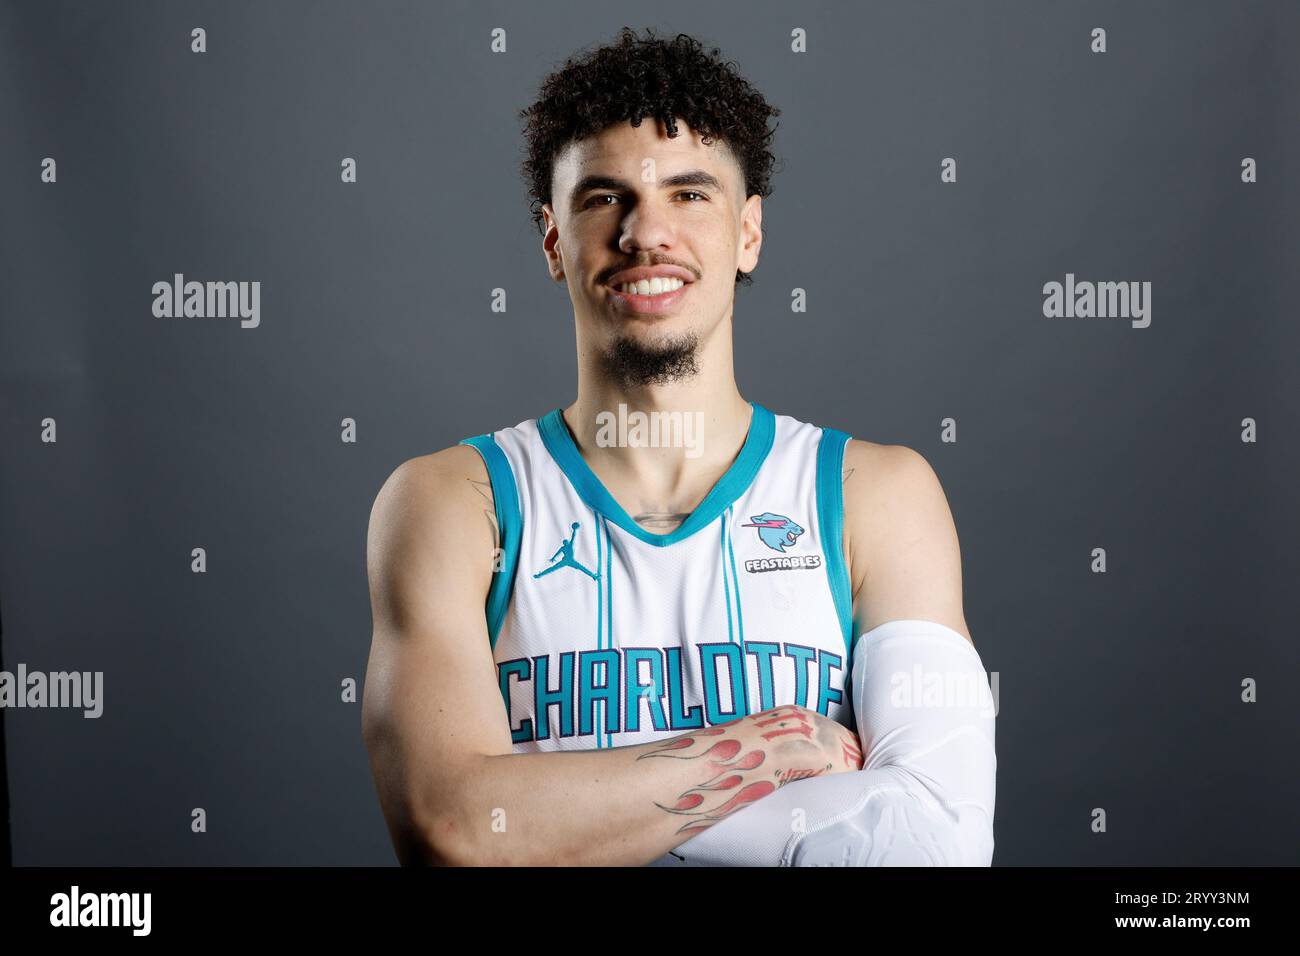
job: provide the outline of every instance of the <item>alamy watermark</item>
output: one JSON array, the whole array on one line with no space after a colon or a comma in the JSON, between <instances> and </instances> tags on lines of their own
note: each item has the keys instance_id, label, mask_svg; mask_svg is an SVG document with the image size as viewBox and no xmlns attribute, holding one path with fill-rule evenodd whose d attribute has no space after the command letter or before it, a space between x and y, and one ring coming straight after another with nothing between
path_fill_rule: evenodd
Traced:
<instances>
[{"instance_id":1,"label":"alamy watermark","mask_svg":"<svg viewBox=\"0 0 1300 956\"><path fill-rule=\"evenodd\" d=\"M183 274L175 273L172 282L160 281L153 284L153 316L161 318L240 318L242 328L256 328L260 323L260 281L185 281Z\"/></svg>"},{"instance_id":2,"label":"alamy watermark","mask_svg":"<svg viewBox=\"0 0 1300 956\"><path fill-rule=\"evenodd\" d=\"M598 447L670 448L683 447L687 458L697 458L702 454L703 412L628 411L626 404L620 402L617 413L603 410L596 415L597 432L595 441Z\"/></svg>"},{"instance_id":3,"label":"alamy watermark","mask_svg":"<svg viewBox=\"0 0 1300 956\"><path fill-rule=\"evenodd\" d=\"M1051 281L1044 284L1042 291L1044 296L1043 315L1049 318L1112 318L1131 319L1132 328L1147 328L1151 323L1152 281L1076 281L1074 273L1066 273L1066 283Z\"/></svg>"},{"instance_id":4,"label":"alamy watermark","mask_svg":"<svg viewBox=\"0 0 1300 956\"><path fill-rule=\"evenodd\" d=\"M995 717L999 709L999 672L993 671L986 675L981 671L961 670L953 671L924 669L918 662L910 671L896 671L890 675L890 706L898 708L979 708L980 717Z\"/></svg>"},{"instance_id":5,"label":"alamy watermark","mask_svg":"<svg viewBox=\"0 0 1300 956\"><path fill-rule=\"evenodd\" d=\"M151 931L151 892L113 893L83 893L75 883L67 893L56 893L51 898L50 925L56 927L129 927L135 936L148 936Z\"/></svg>"},{"instance_id":6,"label":"alamy watermark","mask_svg":"<svg viewBox=\"0 0 1300 956\"><path fill-rule=\"evenodd\" d=\"M29 671L25 664L19 663L16 672L0 671L0 708L75 708L84 709L83 718L99 718L103 713L103 672L53 672Z\"/></svg>"}]
</instances>

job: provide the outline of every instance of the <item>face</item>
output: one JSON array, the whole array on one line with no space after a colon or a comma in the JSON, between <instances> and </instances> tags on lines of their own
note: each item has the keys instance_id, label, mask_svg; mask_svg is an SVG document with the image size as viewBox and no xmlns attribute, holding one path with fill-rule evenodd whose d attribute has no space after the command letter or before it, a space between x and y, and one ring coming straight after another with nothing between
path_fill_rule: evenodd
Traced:
<instances>
[{"instance_id":1,"label":"face","mask_svg":"<svg viewBox=\"0 0 1300 956\"><path fill-rule=\"evenodd\" d=\"M756 266L761 242L761 198L746 196L739 164L724 144L703 145L698 135L679 119L676 138L669 138L662 123L648 118L636 129L627 121L568 146L557 159L553 177L553 202L543 207L546 229L543 243L552 277L566 281L582 333L603 350L619 346L642 349L687 341L706 342L731 315L737 269L748 273Z\"/></svg>"}]
</instances>

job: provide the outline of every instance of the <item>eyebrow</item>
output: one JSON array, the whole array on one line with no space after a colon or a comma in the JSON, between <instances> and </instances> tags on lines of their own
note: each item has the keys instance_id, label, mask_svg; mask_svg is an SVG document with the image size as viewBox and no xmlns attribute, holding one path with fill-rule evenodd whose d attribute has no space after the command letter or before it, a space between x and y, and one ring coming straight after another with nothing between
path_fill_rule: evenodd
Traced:
<instances>
[{"instance_id":1,"label":"eyebrow","mask_svg":"<svg viewBox=\"0 0 1300 956\"><path fill-rule=\"evenodd\" d=\"M721 193L725 191L721 182L713 175L703 170L695 169L676 174L659 181L658 186L663 189L691 186L708 188ZM602 189L630 191L632 185L623 179L602 175L588 175L579 180L574 189L572 194L575 199L588 192Z\"/></svg>"}]
</instances>

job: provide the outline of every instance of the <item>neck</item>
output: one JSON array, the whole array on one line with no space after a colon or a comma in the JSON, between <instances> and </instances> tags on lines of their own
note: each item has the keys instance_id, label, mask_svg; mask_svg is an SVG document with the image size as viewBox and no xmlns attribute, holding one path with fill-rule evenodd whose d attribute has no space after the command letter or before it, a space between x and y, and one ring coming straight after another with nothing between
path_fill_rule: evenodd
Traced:
<instances>
[{"instance_id":1,"label":"neck","mask_svg":"<svg viewBox=\"0 0 1300 956\"><path fill-rule=\"evenodd\" d=\"M652 499L694 498L700 487L707 491L736 458L750 426L751 407L739 392L734 379L729 321L722 324L696 352L697 373L681 380L657 385L629 386L608 377L600 351L579 340L579 386L577 400L562 412L585 460L603 478L639 488Z\"/></svg>"}]
</instances>

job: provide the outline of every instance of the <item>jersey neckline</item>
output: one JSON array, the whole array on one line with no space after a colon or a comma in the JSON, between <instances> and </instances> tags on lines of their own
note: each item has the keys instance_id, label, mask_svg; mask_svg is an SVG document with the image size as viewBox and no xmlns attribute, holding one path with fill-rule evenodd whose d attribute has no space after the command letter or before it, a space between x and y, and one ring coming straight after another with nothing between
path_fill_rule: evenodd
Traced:
<instances>
[{"instance_id":1,"label":"jersey neckline","mask_svg":"<svg viewBox=\"0 0 1300 956\"><path fill-rule=\"evenodd\" d=\"M644 542L663 547L684 539L710 524L729 507L749 488L772 447L776 422L772 412L756 402L750 402L753 411L746 438L735 460L696 508L677 529L667 534L652 533L637 524L613 497L583 458L559 407L538 420L539 432L546 449L584 502L596 512Z\"/></svg>"}]
</instances>

